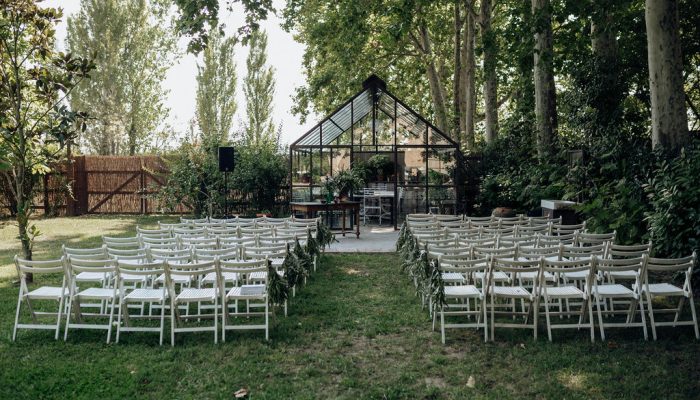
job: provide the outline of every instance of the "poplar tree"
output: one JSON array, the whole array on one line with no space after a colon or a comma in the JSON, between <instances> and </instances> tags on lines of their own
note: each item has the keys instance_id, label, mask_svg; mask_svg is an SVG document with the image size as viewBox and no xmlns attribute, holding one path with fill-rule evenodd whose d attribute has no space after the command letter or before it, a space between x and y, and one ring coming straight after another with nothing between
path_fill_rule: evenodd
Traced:
<instances>
[{"instance_id":1,"label":"poplar tree","mask_svg":"<svg viewBox=\"0 0 700 400\"><path fill-rule=\"evenodd\" d=\"M277 141L275 125L272 119L273 105L273 98L275 91L275 81L273 68L267 65L267 34L263 31L259 31L252 34L249 43L250 47L246 62L247 74L244 80L243 90L246 98L246 105L245 142L254 147L275 146Z\"/></svg>"}]
</instances>

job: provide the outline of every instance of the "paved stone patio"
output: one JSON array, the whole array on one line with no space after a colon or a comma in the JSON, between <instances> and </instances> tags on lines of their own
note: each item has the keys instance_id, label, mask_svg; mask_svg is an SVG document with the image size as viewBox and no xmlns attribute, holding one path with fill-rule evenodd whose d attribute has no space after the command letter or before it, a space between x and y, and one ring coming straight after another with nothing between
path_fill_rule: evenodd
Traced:
<instances>
[{"instance_id":1,"label":"paved stone patio","mask_svg":"<svg viewBox=\"0 0 700 400\"><path fill-rule=\"evenodd\" d=\"M394 231L393 226L361 225L360 237L357 239L354 233L347 233L344 238L341 233L336 232L336 238L339 242L333 243L325 252L339 253L344 252L353 253L395 252L395 244L398 237L398 231Z\"/></svg>"}]
</instances>

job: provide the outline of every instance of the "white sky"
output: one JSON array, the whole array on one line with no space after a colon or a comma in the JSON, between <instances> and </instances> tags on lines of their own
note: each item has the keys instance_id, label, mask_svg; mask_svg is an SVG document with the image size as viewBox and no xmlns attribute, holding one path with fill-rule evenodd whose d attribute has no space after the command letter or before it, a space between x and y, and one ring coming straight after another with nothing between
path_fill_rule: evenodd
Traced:
<instances>
[{"instance_id":1,"label":"white sky","mask_svg":"<svg viewBox=\"0 0 700 400\"><path fill-rule=\"evenodd\" d=\"M304 46L293 39L292 35L280 28L281 19L271 14L267 20L262 22L261 26L268 33L268 64L274 68L276 80L276 91L273 117L276 124L283 124L281 139L282 144L290 144L316 123L316 117L307 118L306 124L301 125L298 118L290 112L293 102L294 88L303 84L302 61ZM183 55L169 71L164 85L170 91L166 103L170 110L169 123L180 133L187 131L189 120L194 116L196 88L196 57L186 53L187 38L182 38L179 42ZM238 83L237 98L238 110L234 120L234 130L241 129L240 122L245 118L245 100L243 96L242 83L245 73L245 60L249 49L238 44L235 56L238 74ZM80 0L47 0L42 4L46 7L61 7L65 14L56 30L59 47L64 48L66 33L67 17L80 11ZM227 33L233 32L245 22L240 4L236 3L233 12L227 11L223 0L220 0L220 22L225 24ZM284 4L284 0L274 0L275 7L280 11Z\"/></svg>"}]
</instances>

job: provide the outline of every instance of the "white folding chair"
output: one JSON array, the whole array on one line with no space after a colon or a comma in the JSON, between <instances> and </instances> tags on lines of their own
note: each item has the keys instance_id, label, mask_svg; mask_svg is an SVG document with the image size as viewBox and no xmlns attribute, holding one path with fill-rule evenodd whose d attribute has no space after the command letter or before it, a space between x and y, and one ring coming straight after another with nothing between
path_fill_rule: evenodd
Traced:
<instances>
[{"instance_id":1,"label":"white folding chair","mask_svg":"<svg viewBox=\"0 0 700 400\"><path fill-rule=\"evenodd\" d=\"M538 279L534 279L533 286L530 290L522 286L510 286L506 285L498 286L495 283L494 275L499 272L512 275L512 282L519 282L518 275L524 273L533 273L537 274L541 269L541 260L521 261L515 261L511 258L505 259L494 257L491 263L489 277L487 283L487 297L490 297L490 304L491 316L490 320L491 328L491 341L495 340L495 328L499 327L532 329L535 341L537 336L539 305L539 298ZM501 299L513 302L513 310L498 312L512 315L513 317L522 316L524 319L523 323L513 323L497 322L495 318L496 300ZM521 301L521 311L517 311L515 303L516 299ZM527 302L527 307L523 304ZM532 316L531 322L528 322Z\"/></svg>"},{"instance_id":2,"label":"white folding chair","mask_svg":"<svg viewBox=\"0 0 700 400\"><path fill-rule=\"evenodd\" d=\"M12 336L12 340L15 341L18 329L32 329L55 330L55 339L58 339L62 315L64 308L64 304L69 294L68 283L65 271L65 258L41 261L27 260L15 256L14 261L20 281L20 286L17 304L15 320ZM30 291L26 277L29 272L35 276L46 274L62 274L62 280L61 286L41 286ZM36 307L32 305L32 300L48 300L58 302L58 307L56 311L38 311ZM20 323L21 304L25 302L31 317L33 323ZM56 322L51 324L43 323L39 323L38 317L49 317L56 316Z\"/></svg>"},{"instance_id":3,"label":"white folding chair","mask_svg":"<svg viewBox=\"0 0 700 400\"><path fill-rule=\"evenodd\" d=\"M221 277L217 258L216 260L197 263L165 263L165 279L170 301L171 323L171 346L175 346L175 334L181 332L214 332L214 343L218 343L218 330L219 290L221 283ZM185 280L198 281L208 274L216 274L216 284L212 287L187 288L181 287L179 293L176 289L174 277L180 277L179 281ZM199 321L208 317L213 317L213 326L182 326L183 320L195 318ZM185 306L188 310L191 303L198 303L198 314L189 314L183 315L179 313L179 308ZM212 303L213 314L202 314L201 302Z\"/></svg>"},{"instance_id":4,"label":"white folding chair","mask_svg":"<svg viewBox=\"0 0 700 400\"><path fill-rule=\"evenodd\" d=\"M451 285L445 285L444 290L447 305L442 307L440 311L441 329L441 340L445 345L445 329L452 328L483 328L485 341L488 341L487 318L487 310L485 298L486 280L482 277L486 276L489 264L486 258L466 259L461 256L440 256L437 261L438 267L443 274L448 273L460 274L463 278L462 283ZM475 322L445 323L445 316L465 316L470 319L475 316ZM481 273L482 279L473 279L476 272ZM471 309L471 301L475 301L475 309Z\"/></svg>"},{"instance_id":5,"label":"white folding chair","mask_svg":"<svg viewBox=\"0 0 700 400\"><path fill-rule=\"evenodd\" d=\"M221 273L236 273L239 277L240 286L235 286L228 291L220 284L221 302L223 311L222 314L222 341L225 341L227 330L265 330L265 339L269 340L269 305L266 282L254 284L248 283L248 278L251 274L267 272L267 260L263 259L248 261L219 261L220 269ZM238 320L250 320L250 317L260 316L264 317L264 323L245 323L233 324L229 322L232 316ZM257 302L258 308L264 307L264 311L260 312L250 312L250 303ZM238 302L239 300L247 302L245 310L240 310ZM231 312L230 302L234 302L234 311Z\"/></svg>"},{"instance_id":6,"label":"white folding chair","mask_svg":"<svg viewBox=\"0 0 700 400\"><path fill-rule=\"evenodd\" d=\"M97 287L78 288L78 277L82 274L92 274L112 277L113 279L118 280L118 272L115 259L90 260L68 257L66 264L66 272L69 279L69 291L64 340L67 340L69 329L98 329L107 330L107 337L106 342L110 343L115 309L118 296L118 285L104 286L103 281L107 280L97 281L101 284ZM93 313L84 313L82 301L99 301L92 306L99 308L99 312ZM108 318L107 324L97 322L88 324L83 321L85 317ZM71 322L71 311L73 312L75 321Z\"/></svg>"},{"instance_id":7,"label":"white folding chair","mask_svg":"<svg viewBox=\"0 0 700 400\"><path fill-rule=\"evenodd\" d=\"M590 330L591 341L593 342L595 336L593 312L590 298L592 282L595 278L595 257L589 259L557 261L550 258L542 257L542 272L540 276L540 295L544 302L546 321L549 341L552 342L552 329L575 329L586 328ZM552 286L545 278L545 273L555 276L559 276L564 273L571 273L578 272L587 274L584 283L581 288L573 284L560 284ZM571 317L578 314L578 323L568 323L552 324L551 315ZM568 305L565 312L561 307L561 300L580 300L580 311L572 311ZM553 302L558 302L559 311L553 312L549 310ZM588 314L588 323L584 323L586 316L586 310Z\"/></svg>"},{"instance_id":8,"label":"white folding chair","mask_svg":"<svg viewBox=\"0 0 700 400\"><path fill-rule=\"evenodd\" d=\"M691 256L673 259L653 258L648 258L644 275L643 293L646 295L648 311L654 340L657 340L656 326L693 326L696 339L700 339L700 335L694 302L693 291L691 284L693 269L698 259L695 251ZM665 309L654 308L653 301L655 297L679 298L678 307ZM684 276L683 286L679 287L671 283L662 281L655 275L668 275L673 272L680 273ZM689 304L692 319L684 321L679 320L685 301ZM675 313L673 321L657 321L654 313ZM650 282L649 272L655 273L654 281Z\"/></svg>"},{"instance_id":9,"label":"white folding chair","mask_svg":"<svg viewBox=\"0 0 700 400\"><path fill-rule=\"evenodd\" d=\"M642 278L645 274L647 257L645 255L639 258L615 259L596 258L596 269L604 274L625 271L635 271L635 276L634 283L631 288L621 284L605 283L599 283L598 279L593 279L593 284L592 295L596 302L599 327L602 340L605 340L605 327L622 327L626 328L635 327L642 327L645 340L648 339L644 308L644 302L641 301L641 288ZM630 303L627 313L625 322L612 321L608 322L603 319L604 312L614 317L618 312L614 310L604 310L603 305L608 299L614 300L624 299ZM641 322L635 322L635 318L638 305L640 309Z\"/></svg>"},{"instance_id":10,"label":"white folding chair","mask_svg":"<svg viewBox=\"0 0 700 400\"><path fill-rule=\"evenodd\" d=\"M165 284L161 288L147 287L139 287L126 291L124 276L135 277L140 277L144 282L151 281L165 273L165 266L164 262L143 263L130 263L118 260L117 262L118 274L118 288L120 300L119 302L117 332L116 342L119 343L121 332L159 332L159 344L162 345L164 332L164 326L165 310L167 305L168 295ZM143 312L139 315L130 315L128 307L129 303L136 303L140 304L147 303L152 307L157 305L160 309L160 324L158 327L146 326L131 326L131 320L138 318L151 318L150 314L145 316ZM122 326L122 317L125 323Z\"/></svg>"}]
</instances>

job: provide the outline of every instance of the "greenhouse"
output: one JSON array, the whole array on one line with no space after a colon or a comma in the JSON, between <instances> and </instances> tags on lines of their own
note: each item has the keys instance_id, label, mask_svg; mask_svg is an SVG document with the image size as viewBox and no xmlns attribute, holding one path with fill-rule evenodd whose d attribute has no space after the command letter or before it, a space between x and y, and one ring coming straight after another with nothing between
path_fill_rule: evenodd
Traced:
<instances>
[{"instance_id":1,"label":"greenhouse","mask_svg":"<svg viewBox=\"0 0 700 400\"><path fill-rule=\"evenodd\" d=\"M459 212L459 179L463 157L457 144L426 119L391 93L383 80L373 75L364 81L362 90L321 121L290 146L290 180L292 184L292 201L326 201L338 196L361 202L360 213L364 222L375 217L380 224L387 222L397 227L407 214L429 212L451 214ZM351 170L362 171L362 187L355 187L348 193L330 193L326 183Z\"/></svg>"}]
</instances>

